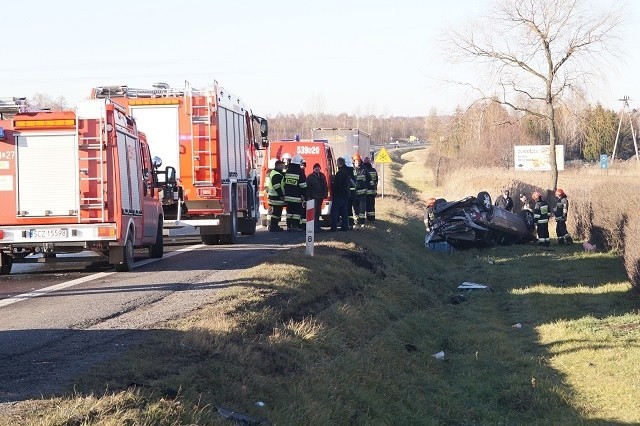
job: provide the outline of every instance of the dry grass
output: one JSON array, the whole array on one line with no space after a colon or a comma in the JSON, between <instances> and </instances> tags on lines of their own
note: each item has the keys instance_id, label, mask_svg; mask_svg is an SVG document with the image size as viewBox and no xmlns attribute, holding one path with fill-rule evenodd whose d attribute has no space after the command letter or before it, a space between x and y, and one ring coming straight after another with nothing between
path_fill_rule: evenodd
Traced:
<instances>
[{"instance_id":1,"label":"dry grass","mask_svg":"<svg viewBox=\"0 0 640 426\"><path fill-rule=\"evenodd\" d=\"M640 422L640 413L635 405L640 377L637 364L640 316L625 277L623 261L613 252L585 253L576 245L543 250L527 245L441 254L423 248L422 202L427 194L449 195L444 187L436 188L420 169L424 153L418 150L398 158L386 169L387 191L377 202L378 220L374 228L319 237L314 258L305 257L303 246L279 254L272 262L242 271L235 279L235 285L220 291L210 305L168 325L151 341L78 381L75 392L61 399L45 400L13 419L15 424L62 425L135 425L230 424L218 416L214 407L222 406L279 424L563 424ZM451 303L461 281L490 283L493 291L465 293L465 302ZM487 189L486 182L500 183L500 175L459 177L480 185L476 190ZM438 361L431 355L444 350L445 361ZM453 188L460 189L461 180L454 180Z\"/></svg>"},{"instance_id":2,"label":"dry grass","mask_svg":"<svg viewBox=\"0 0 640 426\"><path fill-rule=\"evenodd\" d=\"M637 212L640 189L640 164L635 159L625 162L617 162L607 169L601 169L596 165L585 167L572 168L559 172L558 186L564 189L568 196L570 204L568 227L570 233L578 239L589 241L602 250L613 250L623 256L627 273L631 281L636 287L640 287L640 216ZM547 194L546 198L552 208L556 204L553 192L545 189L548 182L548 172L517 172L512 169L497 168L459 169L450 168L447 172L446 184L434 191L435 195L446 194L446 198L453 199L475 194L480 191L485 190L496 196L505 188L510 189L512 194L523 192L531 194L535 189ZM425 165L429 163L427 150L422 151ZM514 196L515 209L521 208L519 200ZM550 229L553 238L555 229L552 221ZM423 198L434 195L428 192L422 194Z\"/></svg>"}]
</instances>

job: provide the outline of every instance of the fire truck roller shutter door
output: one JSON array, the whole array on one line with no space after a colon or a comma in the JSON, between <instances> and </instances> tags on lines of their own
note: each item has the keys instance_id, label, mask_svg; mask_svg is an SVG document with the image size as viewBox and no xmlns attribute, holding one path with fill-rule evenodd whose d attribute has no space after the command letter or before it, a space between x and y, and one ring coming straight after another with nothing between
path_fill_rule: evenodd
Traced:
<instances>
[{"instance_id":1,"label":"fire truck roller shutter door","mask_svg":"<svg viewBox=\"0 0 640 426\"><path fill-rule=\"evenodd\" d=\"M180 167L179 155L180 147L180 139L178 123L178 106L149 106L135 107L130 107L130 112L135 119L137 124L138 130L146 134L152 157L158 156L162 159L165 166L173 166L176 170L176 177L182 178Z\"/></svg>"},{"instance_id":2,"label":"fire truck roller shutter door","mask_svg":"<svg viewBox=\"0 0 640 426\"><path fill-rule=\"evenodd\" d=\"M18 136L17 147L17 167L18 211L25 212L24 216L69 216L70 212L77 211L79 207L78 193L79 177L79 168L75 134L53 134L39 135L26 133Z\"/></svg>"}]
</instances>

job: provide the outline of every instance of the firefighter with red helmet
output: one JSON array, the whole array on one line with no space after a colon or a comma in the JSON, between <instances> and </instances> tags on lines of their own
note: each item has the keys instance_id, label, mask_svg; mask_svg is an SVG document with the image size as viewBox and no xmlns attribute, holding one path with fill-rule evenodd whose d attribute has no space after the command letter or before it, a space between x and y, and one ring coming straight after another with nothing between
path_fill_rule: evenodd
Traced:
<instances>
[{"instance_id":1,"label":"firefighter with red helmet","mask_svg":"<svg viewBox=\"0 0 640 426\"><path fill-rule=\"evenodd\" d=\"M535 204L533 210L534 220L536 224L539 245L549 246L550 242L548 226L549 216L550 211L548 203L543 199L541 194L539 191L535 191L532 195Z\"/></svg>"},{"instance_id":2,"label":"firefighter with red helmet","mask_svg":"<svg viewBox=\"0 0 640 426\"><path fill-rule=\"evenodd\" d=\"M368 170L370 178L370 184L367 189L366 196L366 219L371 222L375 222L375 201L377 193L378 179L378 175L376 170L373 166L369 157L365 157L363 161L364 167Z\"/></svg>"},{"instance_id":3,"label":"firefighter with red helmet","mask_svg":"<svg viewBox=\"0 0 640 426\"><path fill-rule=\"evenodd\" d=\"M555 190L556 204L554 211L554 217L556 224L556 234L560 245L567 243L568 244L572 243L573 241L567 230L566 224L569 202L566 193L560 188Z\"/></svg>"},{"instance_id":4,"label":"firefighter with red helmet","mask_svg":"<svg viewBox=\"0 0 640 426\"><path fill-rule=\"evenodd\" d=\"M427 200L427 208L425 214L424 221L426 228L427 232L430 232L433 226L435 220L435 216L434 211L436 199L432 197Z\"/></svg>"}]
</instances>

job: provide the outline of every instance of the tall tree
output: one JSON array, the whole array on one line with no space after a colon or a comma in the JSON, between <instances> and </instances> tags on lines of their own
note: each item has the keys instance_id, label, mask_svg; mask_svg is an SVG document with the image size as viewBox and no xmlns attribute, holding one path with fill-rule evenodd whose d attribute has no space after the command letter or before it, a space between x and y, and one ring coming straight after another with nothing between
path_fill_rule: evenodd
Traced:
<instances>
[{"instance_id":1,"label":"tall tree","mask_svg":"<svg viewBox=\"0 0 640 426\"><path fill-rule=\"evenodd\" d=\"M613 50L621 17L621 9L613 8L597 12L592 3L582 0L497 0L490 15L480 27L466 26L464 31L452 30L447 34L456 60L472 60L488 66L487 70L497 94L486 96L494 101L542 119L546 126L549 137L551 170L549 184L550 189L556 188L558 177L555 148L557 142L556 109L565 92L586 83L601 69L599 65Z\"/></svg>"}]
</instances>

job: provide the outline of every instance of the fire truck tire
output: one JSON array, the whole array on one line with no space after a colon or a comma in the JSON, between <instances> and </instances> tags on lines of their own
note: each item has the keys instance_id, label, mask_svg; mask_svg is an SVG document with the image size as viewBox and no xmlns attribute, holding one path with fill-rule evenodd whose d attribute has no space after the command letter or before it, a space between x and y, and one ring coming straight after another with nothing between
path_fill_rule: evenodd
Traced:
<instances>
[{"instance_id":1,"label":"fire truck tire","mask_svg":"<svg viewBox=\"0 0 640 426\"><path fill-rule=\"evenodd\" d=\"M13 258L5 253L1 253L0 268L0 275L9 275L11 271L13 262Z\"/></svg>"},{"instance_id":2,"label":"fire truck tire","mask_svg":"<svg viewBox=\"0 0 640 426\"><path fill-rule=\"evenodd\" d=\"M162 258L164 250L163 249L163 225L162 221L159 221L157 232L156 240L154 244L150 245L149 252L149 256L152 258Z\"/></svg>"},{"instance_id":3,"label":"fire truck tire","mask_svg":"<svg viewBox=\"0 0 640 426\"><path fill-rule=\"evenodd\" d=\"M216 234L202 234L201 237L203 244L208 245L214 245L219 244L220 240L220 235Z\"/></svg>"},{"instance_id":4,"label":"fire truck tire","mask_svg":"<svg viewBox=\"0 0 640 426\"><path fill-rule=\"evenodd\" d=\"M232 245L237 243L238 224L237 209L237 200L235 191L232 196L231 205L231 211L229 217L229 234L220 235L220 242L223 244L228 244Z\"/></svg>"},{"instance_id":5,"label":"fire truck tire","mask_svg":"<svg viewBox=\"0 0 640 426\"><path fill-rule=\"evenodd\" d=\"M122 262L114 265L117 272L128 272L132 270L134 263L134 248L133 237L131 232L128 237L122 250Z\"/></svg>"}]
</instances>

